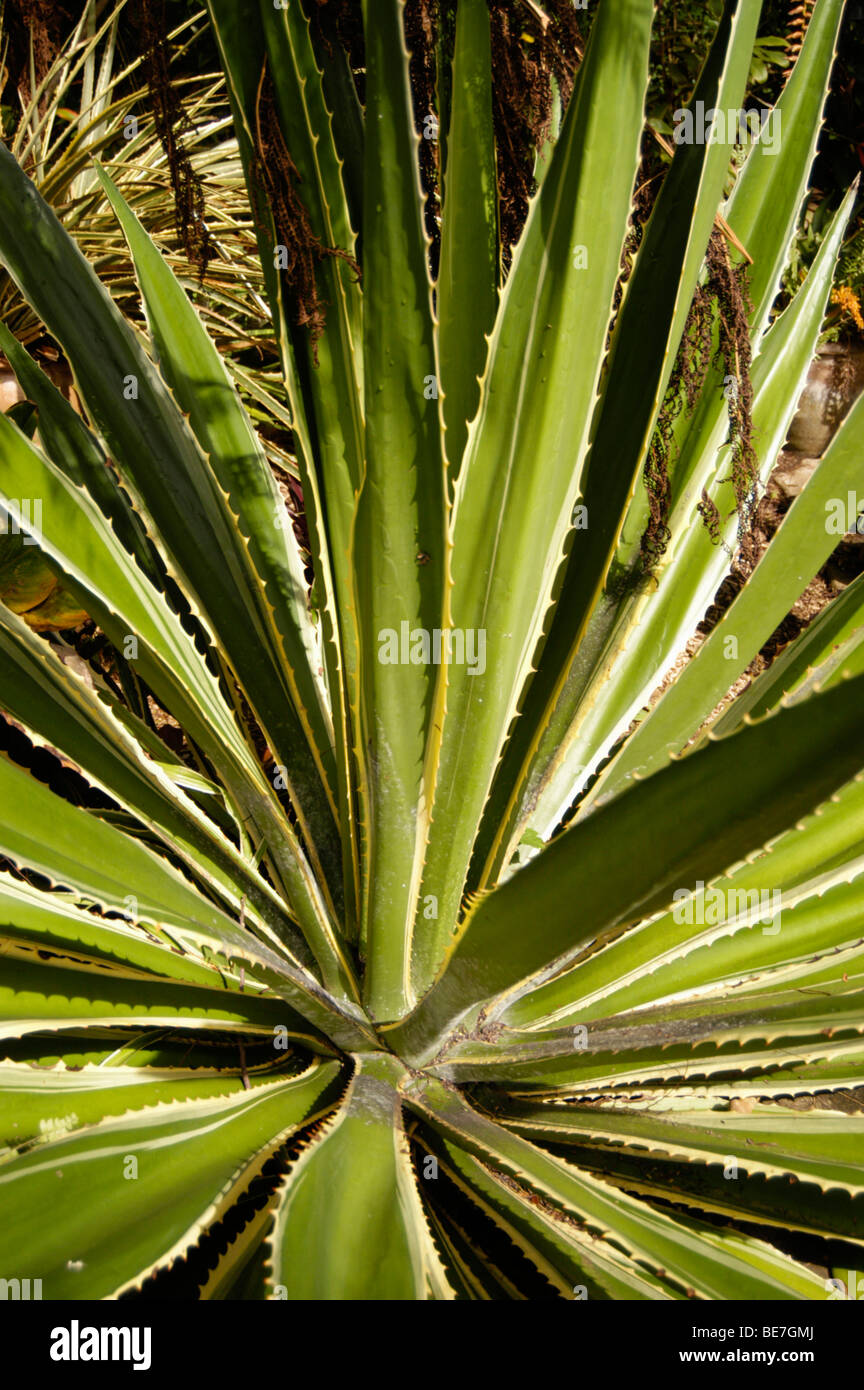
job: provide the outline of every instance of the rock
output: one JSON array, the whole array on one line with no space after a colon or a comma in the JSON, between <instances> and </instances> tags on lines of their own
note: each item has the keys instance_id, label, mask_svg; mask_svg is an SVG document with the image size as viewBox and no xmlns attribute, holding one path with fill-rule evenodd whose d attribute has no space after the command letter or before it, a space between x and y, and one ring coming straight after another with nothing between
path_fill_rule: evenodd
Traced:
<instances>
[{"instance_id":1,"label":"rock","mask_svg":"<svg viewBox=\"0 0 864 1390\"><path fill-rule=\"evenodd\" d=\"M14 375L8 367L0 366L0 413L5 413L18 402L24 399L24 395Z\"/></svg>"},{"instance_id":2,"label":"rock","mask_svg":"<svg viewBox=\"0 0 864 1390\"><path fill-rule=\"evenodd\" d=\"M790 427L786 449L803 456L816 459L823 454L843 418L864 387L864 347L854 344L837 343L825 345L811 366L796 414Z\"/></svg>"},{"instance_id":3,"label":"rock","mask_svg":"<svg viewBox=\"0 0 864 1390\"><path fill-rule=\"evenodd\" d=\"M819 458L806 455L788 448L781 451L771 480L786 498L794 498L800 493L813 474L819 462Z\"/></svg>"}]
</instances>

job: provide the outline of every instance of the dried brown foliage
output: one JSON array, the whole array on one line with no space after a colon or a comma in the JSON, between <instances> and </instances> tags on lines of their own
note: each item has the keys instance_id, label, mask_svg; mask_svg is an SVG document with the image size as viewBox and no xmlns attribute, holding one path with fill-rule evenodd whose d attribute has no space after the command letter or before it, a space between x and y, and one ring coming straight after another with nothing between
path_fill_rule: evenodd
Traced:
<instances>
[{"instance_id":1,"label":"dried brown foliage","mask_svg":"<svg viewBox=\"0 0 864 1390\"><path fill-rule=\"evenodd\" d=\"M167 159L174 198L176 233L187 257L198 269L199 277L202 281L213 252L205 218L205 202L202 182L194 170L184 139L192 129L178 90L170 78L170 46L166 26L165 0L139 0L143 49L143 65L157 134Z\"/></svg>"}]
</instances>

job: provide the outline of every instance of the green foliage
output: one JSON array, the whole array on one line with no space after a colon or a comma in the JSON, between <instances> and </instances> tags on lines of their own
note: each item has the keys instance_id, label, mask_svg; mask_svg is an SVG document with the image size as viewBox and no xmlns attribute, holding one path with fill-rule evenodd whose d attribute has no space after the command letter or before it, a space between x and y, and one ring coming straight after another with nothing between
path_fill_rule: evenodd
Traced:
<instances>
[{"instance_id":1,"label":"green foliage","mask_svg":"<svg viewBox=\"0 0 864 1390\"><path fill-rule=\"evenodd\" d=\"M672 131L674 112L692 93L723 10L723 0L662 0L658 6L652 41L651 77L647 108L649 120L654 129L666 134ZM776 95L776 75L789 66L786 37L760 32L752 49L746 91L752 99L771 102Z\"/></svg>"},{"instance_id":2,"label":"green foliage","mask_svg":"<svg viewBox=\"0 0 864 1390\"><path fill-rule=\"evenodd\" d=\"M20 294L71 363L78 413L5 328L0 339L32 410L0 416L4 496L40 500L39 523L19 508L35 557L106 636L123 680L0 608L0 700L7 736L0 762L0 1203L0 1277L41 1278L45 1297L107 1298L138 1289L184 1256L188 1293L204 1298L373 1299L822 1299L831 1293L826 1271L864 1241L861 1121L847 1093L862 1084L863 589L854 584L738 704L725 697L837 543L836 511L857 504L864 402L852 410L723 621L688 664L678 660L736 555L792 418L818 338L854 196L850 191L776 313L812 166L843 4L820 0L779 105L783 139L734 152L722 143L680 143L636 245L630 219L641 176L654 3L601 0L571 98L536 167L540 184L503 284L487 7L459 0L453 43L437 45L437 90L449 92L439 280L432 284L418 146L436 134L414 102L403 0L368 0L362 108L344 52L310 27L303 5L208 0L285 388L306 529L302 550L260 442L194 300L108 170L86 167L127 241L147 324L134 330L12 152L0 148L0 257ZM766 53L753 0L705 11L712 42L692 99L736 110ZM694 342L694 301L703 355L683 409L663 416L681 345ZM657 512L656 438L664 431L663 508ZM663 538L646 567L644 536L659 524ZM825 1279L811 1268L817 1242L826 1241ZM742 496L741 419L751 450Z\"/></svg>"}]
</instances>

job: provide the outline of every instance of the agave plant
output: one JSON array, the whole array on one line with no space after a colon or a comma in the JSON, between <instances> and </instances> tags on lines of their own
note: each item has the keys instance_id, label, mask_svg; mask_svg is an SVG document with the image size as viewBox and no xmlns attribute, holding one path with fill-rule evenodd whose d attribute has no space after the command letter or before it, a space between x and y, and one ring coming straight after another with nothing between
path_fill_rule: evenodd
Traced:
<instances>
[{"instance_id":1,"label":"agave plant","mask_svg":"<svg viewBox=\"0 0 864 1390\"><path fill-rule=\"evenodd\" d=\"M310 592L295 531L225 366L182 286L105 171L96 172L127 238L148 320L147 340L132 329L10 152L0 152L0 256L72 367L83 414L77 413L5 328L0 341L37 416L36 439L0 416L4 504L124 661L146 699L136 704L6 609L0 621L0 701L8 727L0 767L2 1102L0 1277L41 1280L44 1298L117 1298L185 1256L205 1299L817 1299L830 1296L829 1269L861 1262L861 1122L847 1094L864 1082L862 1003L864 590L855 582L736 700L727 696L828 557L858 513L864 402L854 407L763 555L690 660L679 660L735 557L746 561L748 520L784 440L817 341L854 190L792 300L776 303L815 151L843 4L819 0L775 119L734 163L721 140L681 142L635 248L631 212L638 177L653 9L652 0L602 0L558 135L537 162L538 193L502 284L486 0L457 0L453 51L441 45L441 268L431 284L402 0L366 4L364 107L341 51L310 31L300 0L251 8L210 0L288 393L314 578ZM688 111L741 108L760 14L754 0L728 0ZM696 304L711 341L689 408L679 408ZM729 298L711 293L712 264L728 288L748 277L731 340ZM180 740L173 752L152 726L156 709L169 714ZM23 499L42 499L38 531Z\"/></svg>"}]
</instances>

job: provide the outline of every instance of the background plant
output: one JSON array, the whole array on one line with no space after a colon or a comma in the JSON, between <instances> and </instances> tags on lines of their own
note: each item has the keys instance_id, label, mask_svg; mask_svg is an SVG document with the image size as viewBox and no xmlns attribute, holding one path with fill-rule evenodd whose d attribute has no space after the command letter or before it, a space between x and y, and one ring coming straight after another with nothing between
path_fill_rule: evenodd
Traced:
<instances>
[{"instance_id":1,"label":"background plant","mask_svg":"<svg viewBox=\"0 0 864 1390\"><path fill-rule=\"evenodd\" d=\"M273 391L277 407L285 403L274 355L260 266L224 80L204 10L184 2L154 0L130 10L125 0L86 0L76 17L54 7L9 2L0 25L0 42L6 53L3 117L7 143L127 316L140 323L140 302L127 247L93 167L94 157L106 162L116 182L190 294L241 390L254 419L273 425ZM167 149L164 126L170 112L160 120L152 61L153 39L141 15L164 21L164 52L186 125ZM41 340L42 326L7 275L0 284L0 315L18 338L52 361L57 346ZM207 256L198 256L193 245L194 210L183 206L183 181L195 183L196 197L206 201ZM293 461L267 440L273 459L290 467ZM177 163L177 150L189 161L186 168Z\"/></svg>"}]
</instances>

